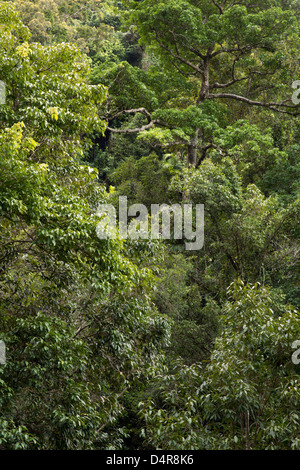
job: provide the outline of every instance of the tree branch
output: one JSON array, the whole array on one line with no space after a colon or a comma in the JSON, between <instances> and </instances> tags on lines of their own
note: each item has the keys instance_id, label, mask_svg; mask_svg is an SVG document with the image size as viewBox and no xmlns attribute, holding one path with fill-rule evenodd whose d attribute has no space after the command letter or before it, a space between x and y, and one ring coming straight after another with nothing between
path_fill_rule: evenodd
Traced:
<instances>
[{"instance_id":1,"label":"tree branch","mask_svg":"<svg viewBox=\"0 0 300 470\"><path fill-rule=\"evenodd\" d=\"M217 4L215 0L212 0L212 2L219 10L221 15L222 13L223 15L223 8L225 7L218 5L220 4Z\"/></svg>"},{"instance_id":2,"label":"tree branch","mask_svg":"<svg viewBox=\"0 0 300 470\"><path fill-rule=\"evenodd\" d=\"M218 94L210 94L207 99L212 99L223 98L232 99L243 102L249 105L264 107L280 112L294 116L300 114L300 112L298 113L293 113L287 110L279 109L280 108L284 107L290 109L296 109L292 106L284 103L290 100L285 100L285 102L279 103L267 103L259 101L255 101L247 98L243 96L230 93L220 93Z\"/></svg>"},{"instance_id":3,"label":"tree branch","mask_svg":"<svg viewBox=\"0 0 300 470\"><path fill-rule=\"evenodd\" d=\"M140 132L151 128L158 122L157 120L153 120L151 115L149 111L145 108L141 107L142 108L134 108L118 112L109 118L108 120L111 121L125 113L130 114L140 113L144 114L147 118L148 120L148 124L146 124L140 127L123 129L115 129L108 126L107 129L108 130L114 133L125 134L131 134Z\"/></svg>"},{"instance_id":4,"label":"tree branch","mask_svg":"<svg viewBox=\"0 0 300 470\"><path fill-rule=\"evenodd\" d=\"M254 46L250 47L249 45L245 45L240 47L240 46L232 48L227 48L221 47L223 48L219 49L211 54L211 57L214 57L222 53L228 53L232 54L237 52L246 53L247 51L249 52L253 47Z\"/></svg>"},{"instance_id":5,"label":"tree branch","mask_svg":"<svg viewBox=\"0 0 300 470\"><path fill-rule=\"evenodd\" d=\"M225 88L230 86L238 82L249 79L249 76L238 79L232 79L231 81L224 84L221 84L217 82L212 85L210 85L209 89L221 88Z\"/></svg>"},{"instance_id":6,"label":"tree branch","mask_svg":"<svg viewBox=\"0 0 300 470\"><path fill-rule=\"evenodd\" d=\"M118 112L112 116L107 119L110 121L116 118L125 113L130 114L141 113L145 115L148 119L150 122L151 118L152 120L150 112L145 108L143 107L139 108L134 108L126 110L123 110Z\"/></svg>"},{"instance_id":7,"label":"tree branch","mask_svg":"<svg viewBox=\"0 0 300 470\"><path fill-rule=\"evenodd\" d=\"M192 68L194 70L201 75L203 75L203 70L196 65L195 65L191 62L189 60L185 59L181 56L178 54L176 54L167 47L160 39L156 30L155 33L156 39L160 46L166 51L174 58L178 60Z\"/></svg>"},{"instance_id":8,"label":"tree branch","mask_svg":"<svg viewBox=\"0 0 300 470\"><path fill-rule=\"evenodd\" d=\"M145 130L147 130L153 127L157 122L155 119L147 124L139 128L134 128L120 129L116 129L109 127L106 129L114 133L124 134L128 134L141 132Z\"/></svg>"}]
</instances>

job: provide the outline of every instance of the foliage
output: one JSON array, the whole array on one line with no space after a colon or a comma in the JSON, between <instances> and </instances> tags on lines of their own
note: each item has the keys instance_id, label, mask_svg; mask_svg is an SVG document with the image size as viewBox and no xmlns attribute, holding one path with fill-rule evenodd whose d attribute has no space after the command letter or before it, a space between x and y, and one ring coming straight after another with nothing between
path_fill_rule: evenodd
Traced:
<instances>
[{"instance_id":1,"label":"foliage","mask_svg":"<svg viewBox=\"0 0 300 470\"><path fill-rule=\"evenodd\" d=\"M228 300L223 309L222 320L223 328L221 334L217 337L211 357L206 366L202 367L196 364L185 368L179 364L172 375L166 375L157 379L158 395L143 404L142 412L146 418L146 427L142 432L145 437L155 448L179 450L183 449L245 449L260 450L299 449L299 369L291 362L291 345L299 335L299 312L287 305L280 317L276 312L274 297L268 288L257 285L246 285L240 280L228 290Z\"/></svg>"},{"instance_id":2,"label":"foliage","mask_svg":"<svg viewBox=\"0 0 300 470\"><path fill-rule=\"evenodd\" d=\"M292 83L299 78L300 12L297 3L280 0L230 2L213 0L122 0L17 0L0 2L0 80L6 84L6 102L0 106L0 337L6 344L7 362L0 365L0 449L24 449L135 449L299 450L299 365L292 362L293 342L299 339L299 121L299 106L292 102ZM98 239L99 204L112 204L118 210L118 196L128 196L128 202L144 204L205 204L205 242L201 251L185 252L183 240Z\"/></svg>"},{"instance_id":3,"label":"foliage","mask_svg":"<svg viewBox=\"0 0 300 470\"><path fill-rule=\"evenodd\" d=\"M128 256L128 250L120 240L99 240L96 230L99 219L95 211L98 205L109 200L104 190L97 182L97 171L78 162L90 132L105 130L105 123L97 116L95 103L104 99L104 87L87 84L88 67L78 49L68 44L55 46L28 45L28 30L22 26L11 4L1 3L4 51L1 56L1 73L6 73L8 94L6 104L2 109L2 128L0 133L1 171L0 194L1 254L0 307L1 337L7 345L7 364L1 367L1 449L82 449L116 447L121 446L123 430L113 426L122 410L119 397L141 377L149 377L160 364L161 348L168 339L168 320L156 312L149 293L155 281L149 268L140 269ZM14 68L11 63L18 63L18 74Z\"/></svg>"},{"instance_id":4,"label":"foliage","mask_svg":"<svg viewBox=\"0 0 300 470\"><path fill-rule=\"evenodd\" d=\"M175 177L172 182L172 188L188 195L191 202L204 204L206 217L205 222L206 239L205 244L205 254L199 254L198 271L202 278L199 284L204 290L209 289L212 294L223 295L228 285L237 277L254 282L258 279L262 282L266 281L274 286L283 285L280 280L284 271L289 279L290 284L286 294L295 287L298 292L297 283L293 273L298 260L298 252L296 248L299 236L298 229L299 199L283 208L277 196L266 197L255 185L242 186L242 181L230 158L226 157L214 163L211 159L206 159L198 169L186 169ZM292 294L298 306L297 295Z\"/></svg>"},{"instance_id":5,"label":"foliage","mask_svg":"<svg viewBox=\"0 0 300 470\"><path fill-rule=\"evenodd\" d=\"M127 195L129 203L137 202L144 204L148 207L155 201L155 203L162 203L168 201L168 186L172 172L169 168L165 168L161 163L155 154L150 154L149 156L145 156L136 161L133 157L130 157L120 164L117 168L111 175L111 180L118 188L118 193L121 195Z\"/></svg>"}]
</instances>

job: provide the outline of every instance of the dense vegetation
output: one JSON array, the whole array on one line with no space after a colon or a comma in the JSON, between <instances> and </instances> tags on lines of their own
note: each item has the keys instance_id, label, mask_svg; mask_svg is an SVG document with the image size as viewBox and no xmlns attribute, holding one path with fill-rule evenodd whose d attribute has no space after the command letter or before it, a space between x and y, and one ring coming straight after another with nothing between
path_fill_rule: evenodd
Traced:
<instances>
[{"instance_id":1,"label":"dense vegetation","mask_svg":"<svg viewBox=\"0 0 300 470\"><path fill-rule=\"evenodd\" d=\"M207 449L300 450L300 366L292 358L294 341L300 341L299 253L300 184L300 110L293 83L300 78L300 5L294 0L141 0L17 0L0 2L0 80L6 84L6 101L0 105L0 340L5 341L7 360L0 368L0 450L31 449L151 449L202 450ZM187 251L183 240L98 238L99 204L113 204L117 210L120 196L127 196L129 204L143 204L150 210L152 204L205 204L205 240L202 250Z\"/></svg>"}]
</instances>

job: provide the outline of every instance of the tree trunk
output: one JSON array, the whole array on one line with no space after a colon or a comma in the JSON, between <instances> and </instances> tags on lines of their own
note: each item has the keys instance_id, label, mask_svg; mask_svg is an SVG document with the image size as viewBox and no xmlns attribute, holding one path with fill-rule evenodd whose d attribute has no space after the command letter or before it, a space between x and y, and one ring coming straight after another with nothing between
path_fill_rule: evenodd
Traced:
<instances>
[{"instance_id":1,"label":"tree trunk","mask_svg":"<svg viewBox=\"0 0 300 470\"><path fill-rule=\"evenodd\" d=\"M204 59L203 68L203 72L201 88L196 104L198 106L206 100L209 95L209 63L210 57L209 52ZM187 151L187 166L192 166L197 167L198 140L199 142L199 129L195 129L195 134L190 140Z\"/></svg>"},{"instance_id":2,"label":"tree trunk","mask_svg":"<svg viewBox=\"0 0 300 470\"><path fill-rule=\"evenodd\" d=\"M197 163L197 152L198 142L199 130L197 129L195 133L195 136L191 137L190 142L188 146L187 159L187 165L188 167L191 166L195 167Z\"/></svg>"}]
</instances>

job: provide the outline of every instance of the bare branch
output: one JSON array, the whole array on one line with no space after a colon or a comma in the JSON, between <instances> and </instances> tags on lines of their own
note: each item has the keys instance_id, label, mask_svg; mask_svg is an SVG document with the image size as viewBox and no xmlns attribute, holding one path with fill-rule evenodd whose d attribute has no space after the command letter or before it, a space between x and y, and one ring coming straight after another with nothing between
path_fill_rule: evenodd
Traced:
<instances>
[{"instance_id":1,"label":"bare branch","mask_svg":"<svg viewBox=\"0 0 300 470\"><path fill-rule=\"evenodd\" d=\"M234 79L229 82L225 83L226 84L221 84L217 82L212 85L210 85L209 89L221 88L225 88L230 86L238 82L245 80L246 80L250 77L245 77L238 79Z\"/></svg>"},{"instance_id":2,"label":"bare branch","mask_svg":"<svg viewBox=\"0 0 300 470\"><path fill-rule=\"evenodd\" d=\"M142 107L140 108L134 108L120 111L115 114L107 119L110 121L116 118L125 113L130 114L141 113L145 115L150 121L151 119L151 115L149 111L146 108Z\"/></svg>"},{"instance_id":3,"label":"bare branch","mask_svg":"<svg viewBox=\"0 0 300 470\"><path fill-rule=\"evenodd\" d=\"M273 103L275 102L267 103L259 101L255 101L242 96L230 93L221 93L219 94L210 94L207 99L212 99L223 98L232 99L246 103L249 105L264 107L280 112L294 116L300 113L294 113L290 112L291 109L295 108L285 103L289 100L286 100L281 103ZM290 109L288 110L279 109L283 107Z\"/></svg>"},{"instance_id":4,"label":"bare branch","mask_svg":"<svg viewBox=\"0 0 300 470\"><path fill-rule=\"evenodd\" d=\"M155 125L154 124L158 122L157 120L153 120L149 111L145 108L141 107L142 108L134 108L118 112L109 118L108 120L111 121L116 118L124 114L124 113L131 114L140 113L144 114L147 118L148 120L148 124L146 124L140 127L123 129L115 129L111 127L107 127L107 131L108 130L114 133L125 134L132 134L137 133L151 128Z\"/></svg>"},{"instance_id":5,"label":"bare branch","mask_svg":"<svg viewBox=\"0 0 300 470\"><path fill-rule=\"evenodd\" d=\"M145 130L147 130L151 128L155 125L157 121L154 120L139 128L135 128L119 129L114 129L110 127L107 127L107 131L108 130L114 133L125 134L129 134L141 132Z\"/></svg>"}]
</instances>

